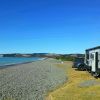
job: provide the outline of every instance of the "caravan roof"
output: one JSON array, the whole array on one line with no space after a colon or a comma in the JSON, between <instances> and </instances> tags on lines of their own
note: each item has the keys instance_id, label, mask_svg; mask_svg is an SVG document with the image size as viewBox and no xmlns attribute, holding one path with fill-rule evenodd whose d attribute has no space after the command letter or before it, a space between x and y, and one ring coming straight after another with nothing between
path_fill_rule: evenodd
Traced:
<instances>
[{"instance_id":1,"label":"caravan roof","mask_svg":"<svg viewBox=\"0 0 100 100\"><path fill-rule=\"evenodd\" d=\"M100 46L96 46L98 47L89 48L91 49L86 49L86 51L98 49L100 49Z\"/></svg>"}]
</instances>

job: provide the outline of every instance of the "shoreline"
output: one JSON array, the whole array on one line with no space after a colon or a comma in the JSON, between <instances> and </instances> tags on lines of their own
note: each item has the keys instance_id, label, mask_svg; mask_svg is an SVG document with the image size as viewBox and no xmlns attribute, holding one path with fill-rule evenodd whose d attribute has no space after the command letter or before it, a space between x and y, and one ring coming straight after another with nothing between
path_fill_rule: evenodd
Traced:
<instances>
[{"instance_id":1,"label":"shoreline","mask_svg":"<svg viewBox=\"0 0 100 100\"><path fill-rule=\"evenodd\" d=\"M1 70L0 71L0 81L1 79L0 86L0 100L6 100L10 98L10 100L37 100L45 100L45 98L47 95L49 91L53 91L55 89L60 86L67 80L66 75L62 69L57 67L56 64L61 62L54 59L48 58L46 58L46 59L26 64L21 64L17 66L13 67L8 67Z\"/></svg>"},{"instance_id":2,"label":"shoreline","mask_svg":"<svg viewBox=\"0 0 100 100\"><path fill-rule=\"evenodd\" d=\"M26 64L34 62L40 61L48 59L49 58L41 58L41 59L33 61L24 62L20 63L15 63L2 65L0 66L0 70L3 69L10 67L18 66L19 65Z\"/></svg>"}]
</instances>

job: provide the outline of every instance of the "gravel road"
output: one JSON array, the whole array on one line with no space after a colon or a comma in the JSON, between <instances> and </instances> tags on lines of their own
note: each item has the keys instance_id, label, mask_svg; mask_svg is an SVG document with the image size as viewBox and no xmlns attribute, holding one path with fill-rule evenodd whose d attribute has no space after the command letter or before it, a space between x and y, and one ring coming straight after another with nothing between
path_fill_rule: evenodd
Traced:
<instances>
[{"instance_id":1,"label":"gravel road","mask_svg":"<svg viewBox=\"0 0 100 100\"><path fill-rule=\"evenodd\" d=\"M51 90L62 84L67 80L66 75L63 69L59 68L54 64L58 63L60 62L53 59L45 59L47 60L38 61L26 64L19 65L8 67L9 68L0 69L0 100L44 100L46 93Z\"/></svg>"}]
</instances>

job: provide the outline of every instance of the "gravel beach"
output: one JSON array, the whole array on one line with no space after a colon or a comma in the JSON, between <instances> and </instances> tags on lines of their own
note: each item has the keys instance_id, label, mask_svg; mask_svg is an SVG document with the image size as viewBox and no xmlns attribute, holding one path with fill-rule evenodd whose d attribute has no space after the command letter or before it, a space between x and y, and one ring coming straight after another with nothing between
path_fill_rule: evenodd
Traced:
<instances>
[{"instance_id":1,"label":"gravel beach","mask_svg":"<svg viewBox=\"0 0 100 100\"><path fill-rule=\"evenodd\" d=\"M63 69L57 67L56 64L57 63L62 63L54 59L45 59L47 60L38 61L26 64L24 64L8 67L9 68L0 69L0 100L45 100L46 93L51 90L52 90L58 86L64 83L67 79L66 75Z\"/></svg>"}]
</instances>

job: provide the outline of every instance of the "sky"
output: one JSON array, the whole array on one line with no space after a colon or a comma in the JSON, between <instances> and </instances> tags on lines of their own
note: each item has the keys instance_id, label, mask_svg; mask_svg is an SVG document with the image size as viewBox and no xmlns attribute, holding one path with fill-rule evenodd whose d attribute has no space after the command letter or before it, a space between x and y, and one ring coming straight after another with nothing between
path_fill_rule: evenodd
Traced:
<instances>
[{"instance_id":1,"label":"sky","mask_svg":"<svg viewBox=\"0 0 100 100\"><path fill-rule=\"evenodd\" d=\"M0 53L58 53L62 54L75 53L84 53L85 49L93 47L98 46L100 45L100 0L0 0Z\"/></svg>"}]
</instances>

